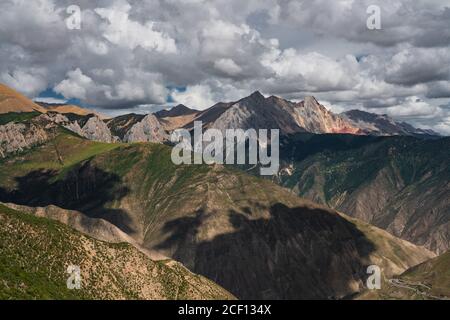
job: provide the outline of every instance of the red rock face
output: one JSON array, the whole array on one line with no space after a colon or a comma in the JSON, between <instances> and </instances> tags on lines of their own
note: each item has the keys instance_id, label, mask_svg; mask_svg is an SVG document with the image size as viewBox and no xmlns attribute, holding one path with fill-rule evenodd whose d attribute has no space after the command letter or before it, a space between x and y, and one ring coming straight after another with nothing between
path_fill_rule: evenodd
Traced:
<instances>
[{"instance_id":1,"label":"red rock face","mask_svg":"<svg viewBox=\"0 0 450 320\"><path fill-rule=\"evenodd\" d=\"M353 134L360 135L364 135L364 131L363 133L359 128L349 127L343 127L339 128L333 128L331 132L329 133L347 134Z\"/></svg>"}]
</instances>

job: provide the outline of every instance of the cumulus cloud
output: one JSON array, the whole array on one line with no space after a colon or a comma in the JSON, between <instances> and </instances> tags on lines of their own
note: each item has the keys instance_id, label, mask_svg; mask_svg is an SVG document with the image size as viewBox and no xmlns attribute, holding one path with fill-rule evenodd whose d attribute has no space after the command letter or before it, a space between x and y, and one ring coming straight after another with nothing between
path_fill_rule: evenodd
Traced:
<instances>
[{"instance_id":1,"label":"cumulus cloud","mask_svg":"<svg viewBox=\"0 0 450 320\"><path fill-rule=\"evenodd\" d=\"M37 102L40 102L52 104L63 104L67 103L67 101L66 99L62 99L51 97L35 97L33 100Z\"/></svg>"},{"instance_id":2,"label":"cumulus cloud","mask_svg":"<svg viewBox=\"0 0 450 320\"><path fill-rule=\"evenodd\" d=\"M115 114L129 110L150 110L166 105L169 96L179 103L203 109L219 101L234 101L256 90L298 100L311 93L340 112L355 107L378 112L388 111L394 116L445 129L446 110L450 97L450 3L446 0L339 0L335 1L315 0L169 0L37 0L33 1L5 0L0 2L0 80L33 98L50 87L67 99L76 98L93 107ZM67 7L74 4L79 5L82 11L82 30L70 30L66 27ZM382 30L366 29L368 5L380 5Z\"/></svg>"},{"instance_id":3,"label":"cumulus cloud","mask_svg":"<svg viewBox=\"0 0 450 320\"><path fill-rule=\"evenodd\" d=\"M209 86L201 85L196 85L192 86L188 86L185 90L181 91L174 91L172 94L173 99L178 103L183 104L187 106L192 108L196 108L200 110L206 109L214 104L213 95Z\"/></svg>"},{"instance_id":4,"label":"cumulus cloud","mask_svg":"<svg viewBox=\"0 0 450 320\"><path fill-rule=\"evenodd\" d=\"M14 69L11 73L7 72L2 73L0 76L1 81L6 84L13 88L17 88L19 92L29 96L33 96L37 94L46 88L46 74L47 72L45 68L35 68L35 67L27 69L21 68L20 67Z\"/></svg>"},{"instance_id":5,"label":"cumulus cloud","mask_svg":"<svg viewBox=\"0 0 450 320\"><path fill-rule=\"evenodd\" d=\"M121 2L120 5L115 5L110 8L98 8L94 10L102 18L108 21L108 25L102 25L103 29L103 36L112 43L120 46L124 46L129 49L132 50L139 46L150 51L156 51L166 53L175 53L177 49L176 48L175 41L166 34L162 32L155 30L155 22L151 21L142 24L129 18L129 12L131 8L130 4L126 2Z\"/></svg>"},{"instance_id":6,"label":"cumulus cloud","mask_svg":"<svg viewBox=\"0 0 450 320\"><path fill-rule=\"evenodd\" d=\"M232 59L227 59L223 58L214 62L214 66L216 69L224 74L231 76L235 76L239 75L242 71L242 68L235 63Z\"/></svg>"},{"instance_id":7,"label":"cumulus cloud","mask_svg":"<svg viewBox=\"0 0 450 320\"><path fill-rule=\"evenodd\" d=\"M93 87L93 82L91 78L83 74L81 70L78 68L75 70L67 72L67 79L63 80L59 84L55 86L54 91L61 94L67 98L76 98L84 101L87 97L87 91Z\"/></svg>"}]
</instances>

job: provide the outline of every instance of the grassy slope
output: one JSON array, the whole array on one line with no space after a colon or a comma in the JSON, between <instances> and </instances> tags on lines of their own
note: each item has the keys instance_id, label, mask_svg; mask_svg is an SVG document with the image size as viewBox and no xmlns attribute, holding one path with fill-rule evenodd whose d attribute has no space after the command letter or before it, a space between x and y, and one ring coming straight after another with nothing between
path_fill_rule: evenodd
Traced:
<instances>
[{"instance_id":1,"label":"grassy slope","mask_svg":"<svg viewBox=\"0 0 450 320\"><path fill-rule=\"evenodd\" d=\"M450 300L450 251L449 251L433 259L412 268L403 273L401 277L402 278L408 281L423 282L432 287L429 293L436 296L447 296Z\"/></svg>"},{"instance_id":2,"label":"grassy slope","mask_svg":"<svg viewBox=\"0 0 450 320\"><path fill-rule=\"evenodd\" d=\"M380 290L367 291L356 298L361 299L391 299L395 300L399 299L420 300L450 299L450 251L411 268L395 278L401 281L402 284L414 289L402 288L394 285L387 281L383 281L382 285Z\"/></svg>"},{"instance_id":3,"label":"grassy slope","mask_svg":"<svg viewBox=\"0 0 450 320\"><path fill-rule=\"evenodd\" d=\"M93 239L57 222L19 212L0 205L0 299L146 299L227 299L232 297L229 293L205 278L192 274L179 264L170 261L164 262L154 262L128 244L111 244ZM82 290L69 290L65 287L68 275L64 272L70 264L81 266Z\"/></svg>"},{"instance_id":4,"label":"grassy slope","mask_svg":"<svg viewBox=\"0 0 450 320\"><path fill-rule=\"evenodd\" d=\"M8 113L0 114L0 125L2 125L6 124L10 122L21 122L29 120L41 114L42 113L36 112L24 112L20 113L16 112L10 112Z\"/></svg>"},{"instance_id":5,"label":"grassy slope","mask_svg":"<svg viewBox=\"0 0 450 320\"><path fill-rule=\"evenodd\" d=\"M97 142L93 142L82 138L66 129L60 128L60 132L55 139L49 143L39 146L33 148L16 157L12 158L0 159L0 165L2 169L0 172L0 180L3 180L3 185L13 186L14 182L12 178L20 176L34 170L55 170L62 174L73 165L90 158L98 154L117 148L121 144L112 144ZM61 156L63 163L58 160L57 150Z\"/></svg>"}]
</instances>

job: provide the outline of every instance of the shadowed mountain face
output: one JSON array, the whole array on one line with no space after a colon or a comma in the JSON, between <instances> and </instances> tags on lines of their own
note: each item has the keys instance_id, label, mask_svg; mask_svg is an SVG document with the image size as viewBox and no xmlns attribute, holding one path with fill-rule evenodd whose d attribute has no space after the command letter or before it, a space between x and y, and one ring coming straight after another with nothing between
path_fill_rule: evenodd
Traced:
<instances>
[{"instance_id":1,"label":"shadowed mountain face","mask_svg":"<svg viewBox=\"0 0 450 320\"><path fill-rule=\"evenodd\" d=\"M61 133L52 144L45 144L15 158L0 161L0 201L33 206L56 205L63 208L76 210L90 217L102 218L114 224L146 248L160 251L163 255L177 259L193 271L208 277L240 298L341 298L363 290L366 277L365 268L371 264L380 265L386 276L398 273L432 256L428 251L393 237L385 232L300 198L269 181L216 165L174 166L170 159L170 148L162 145L150 144L121 145L95 143L67 133ZM64 160L58 161L57 154Z\"/></svg>"},{"instance_id":2,"label":"shadowed mountain face","mask_svg":"<svg viewBox=\"0 0 450 320\"><path fill-rule=\"evenodd\" d=\"M240 211L231 210L227 216L228 222L233 231L218 235L200 242L196 239L203 238L202 233L213 232L207 225L217 213L200 210L194 216L175 219L167 222L162 230L171 236L161 243L157 244L156 248L174 252L170 255L175 259L187 263L190 268L231 289L239 297L245 299L302 299L341 298L362 285L361 280L366 277L365 267L370 255L376 248L355 225L339 216L322 209L312 209L305 206L290 208L282 204L276 204L268 208L260 208L268 212L268 218L254 216L251 208L245 208ZM158 239L149 240L157 243ZM243 211L250 212L243 215Z\"/></svg>"},{"instance_id":3,"label":"shadowed mountain face","mask_svg":"<svg viewBox=\"0 0 450 320\"><path fill-rule=\"evenodd\" d=\"M441 253L449 249L450 239L450 162L450 138L426 140L409 137L379 137L331 135L305 135L285 137L282 142L281 152L282 162L280 174L276 179L280 184L291 189L301 196L337 209L389 231L395 235L419 245L423 245L436 252Z\"/></svg>"}]
</instances>

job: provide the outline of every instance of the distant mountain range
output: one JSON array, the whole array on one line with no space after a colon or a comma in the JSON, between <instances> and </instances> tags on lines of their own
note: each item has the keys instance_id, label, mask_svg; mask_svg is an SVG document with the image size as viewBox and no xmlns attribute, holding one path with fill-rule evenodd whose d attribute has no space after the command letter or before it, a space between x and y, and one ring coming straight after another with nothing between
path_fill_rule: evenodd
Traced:
<instances>
[{"instance_id":1,"label":"distant mountain range","mask_svg":"<svg viewBox=\"0 0 450 320\"><path fill-rule=\"evenodd\" d=\"M108 124L110 132L90 133L89 137L93 139L110 141L127 138L126 142L137 141L157 141L168 137L161 134L160 128L169 131L182 127L192 128L194 121L202 121L205 127L218 129L237 128L245 129L250 128L280 129L282 134L289 134L301 132L320 133L345 133L363 135L401 135L438 136L439 134L431 130L417 129L404 122L397 122L385 115L379 115L357 110L353 110L340 114L336 114L328 110L313 97L306 97L305 100L297 103L273 96L266 98L258 91L236 102L224 103L219 103L203 111L194 110L180 104L169 110L162 110L149 117L132 114L119 116L115 119L109 119L90 110L72 105L36 104L13 90L2 85L0 92L0 113L37 111L42 113L53 112L89 117L95 116ZM154 134L144 128L149 125L143 123L139 125L139 134L134 133L127 136L125 130L131 130L133 125L137 125L137 120L142 121L145 117L145 122L150 122L152 126L158 127L159 134ZM83 134L83 126L78 129L75 124L77 133ZM100 126L98 130L104 130L104 126ZM87 127L84 131L93 131Z\"/></svg>"},{"instance_id":2,"label":"distant mountain range","mask_svg":"<svg viewBox=\"0 0 450 320\"><path fill-rule=\"evenodd\" d=\"M177 110L176 117L195 114L194 118L181 125L188 128L192 127L194 121L202 121L206 128L226 129L231 128L280 129L282 134L289 134L301 132L319 133L343 133L363 135L431 135L438 136L439 134L431 130L417 129L403 122L397 122L385 115L379 115L357 110L336 114L328 110L313 97L306 97L305 100L297 103L273 96L266 98L259 91L236 102L228 103L219 103L204 111L199 112L185 108ZM165 118L173 115L163 114Z\"/></svg>"},{"instance_id":3,"label":"distant mountain range","mask_svg":"<svg viewBox=\"0 0 450 320\"><path fill-rule=\"evenodd\" d=\"M368 134L381 135L439 135L438 133L428 129L418 129L405 122L397 122L386 114L380 115L358 110L351 110L340 114L345 118L364 132Z\"/></svg>"},{"instance_id":4,"label":"distant mountain range","mask_svg":"<svg viewBox=\"0 0 450 320\"><path fill-rule=\"evenodd\" d=\"M97 116L101 118L102 119L108 119L109 117L96 112L89 109L83 108L79 106L71 104L66 104L48 103L36 101L35 103L44 108L48 112L55 112L63 114L73 114L83 116L91 115L92 114Z\"/></svg>"},{"instance_id":5,"label":"distant mountain range","mask_svg":"<svg viewBox=\"0 0 450 320\"><path fill-rule=\"evenodd\" d=\"M189 115L193 114L197 114L200 112L197 110L191 109L181 104L178 105L168 110L162 110L155 113L155 115L159 118L172 117L176 117Z\"/></svg>"}]
</instances>

